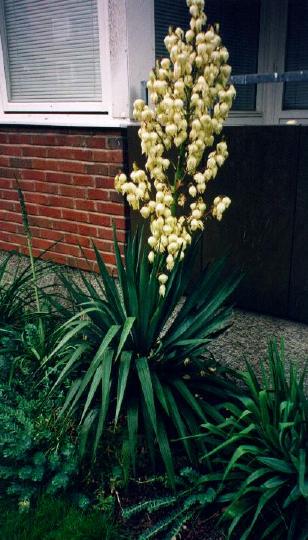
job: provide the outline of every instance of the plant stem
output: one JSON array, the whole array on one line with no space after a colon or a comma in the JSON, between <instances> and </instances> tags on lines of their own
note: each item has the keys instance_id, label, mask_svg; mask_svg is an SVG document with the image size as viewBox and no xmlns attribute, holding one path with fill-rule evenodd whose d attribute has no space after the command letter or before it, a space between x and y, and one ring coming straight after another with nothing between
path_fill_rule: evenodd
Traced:
<instances>
[{"instance_id":1,"label":"plant stem","mask_svg":"<svg viewBox=\"0 0 308 540\"><path fill-rule=\"evenodd\" d=\"M25 234L26 235L29 255L32 275L32 280L35 297L36 304L38 313L42 312L41 311L37 283L37 278L36 273L34 256L33 255L32 236L28 220L28 215L24 198L23 193L18 183L18 179L16 177L18 196L21 208L23 225Z\"/></svg>"}]
</instances>

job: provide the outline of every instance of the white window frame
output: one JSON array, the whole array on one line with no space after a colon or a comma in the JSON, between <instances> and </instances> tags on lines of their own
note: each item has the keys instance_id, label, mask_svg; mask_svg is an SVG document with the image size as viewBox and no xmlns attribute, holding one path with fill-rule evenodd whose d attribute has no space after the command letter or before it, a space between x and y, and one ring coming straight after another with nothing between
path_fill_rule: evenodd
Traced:
<instances>
[{"instance_id":1,"label":"white window frame","mask_svg":"<svg viewBox=\"0 0 308 540\"><path fill-rule=\"evenodd\" d=\"M258 66L258 73L264 73L285 72L285 63L288 21L288 0L261 0L261 11ZM235 111L231 111L229 119L227 121L227 125L255 125L308 124L308 109L300 110L283 110L283 103L284 83L267 83L257 85L257 96L256 111L243 111L239 112Z\"/></svg>"},{"instance_id":2,"label":"white window frame","mask_svg":"<svg viewBox=\"0 0 308 540\"><path fill-rule=\"evenodd\" d=\"M124 128L131 123L130 119L133 101L140 96L141 81L147 78L155 60L154 49L154 29L151 24L154 17L151 0L97 0L98 6L100 49L100 59L102 83L102 102L85 103L81 102L55 103L23 103L9 102L6 89L5 66L1 38L0 42L0 124L18 124L96 127Z\"/></svg>"},{"instance_id":3,"label":"white window frame","mask_svg":"<svg viewBox=\"0 0 308 540\"><path fill-rule=\"evenodd\" d=\"M7 89L8 87L5 70L5 52L3 47L2 38L0 41L0 83L3 108L3 112L97 112L106 113L110 112L110 70L108 24L105 23L108 19L108 0L97 0L99 39L100 61L100 69L102 93L100 101L78 102L51 102L18 102L9 100ZM3 0L0 0L1 16L2 22L1 26L4 27L4 19ZM2 28L2 32L5 33L5 28Z\"/></svg>"}]
</instances>

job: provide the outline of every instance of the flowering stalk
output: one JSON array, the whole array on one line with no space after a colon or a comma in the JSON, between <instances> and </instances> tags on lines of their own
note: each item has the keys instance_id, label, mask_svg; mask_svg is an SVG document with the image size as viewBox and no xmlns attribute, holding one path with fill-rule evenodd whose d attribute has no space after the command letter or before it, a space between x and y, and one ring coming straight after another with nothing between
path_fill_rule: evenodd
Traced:
<instances>
[{"instance_id":1,"label":"flowering stalk","mask_svg":"<svg viewBox=\"0 0 308 540\"><path fill-rule=\"evenodd\" d=\"M203 230L205 221L210 215L219 220L232 201L226 196L217 196L209 206L205 201L205 193L208 182L216 177L218 171L228 156L227 144L224 140L214 141L220 134L236 93L234 88L229 82L232 68L227 64L229 55L221 40L218 27L209 26L205 28L204 0L186 0L191 15L190 28L186 33L180 28L170 29L164 41L170 56L157 62L147 82L152 108L139 98L134 104L134 116L141 124L138 133L141 140L142 153L146 156L145 170L140 169L135 163L129 179L123 172L115 177L115 188L125 196L133 209L139 210L143 218L150 219L151 236L147 239L150 246L149 260L153 263L156 253L166 254L166 271L172 270L177 256L183 257L195 231ZM164 295L168 276L162 273L159 277L160 284L160 295ZM170 158L171 148L177 148L177 162L173 163Z\"/></svg>"}]
</instances>

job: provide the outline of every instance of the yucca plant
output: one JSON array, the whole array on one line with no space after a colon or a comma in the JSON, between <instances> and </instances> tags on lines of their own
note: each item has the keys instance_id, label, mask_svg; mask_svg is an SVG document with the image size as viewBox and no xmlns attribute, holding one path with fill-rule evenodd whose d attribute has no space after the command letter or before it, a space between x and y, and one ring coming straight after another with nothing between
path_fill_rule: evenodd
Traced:
<instances>
[{"instance_id":1,"label":"yucca plant","mask_svg":"<svg viewBox=\"0 0 308 540\"><path fill-rule=\"evenodd\" d=\"M160 260L156 259L153 265L148 260L148 251L141 240L140 234L129 237L123 263L116 237L114 243L117 264L118 284L109 274L100 253L95 249L100 274L95 286L83 275L83 289L69 279L63 278L65 286L81 311L62 326L63 336L50 358L70 342L75 342L75 352L66 362L55 386L59 385L68 375L76 377L63 409L67 416L78 414L81 425L81 448L83 452L89 434L94 432L94 455L107 421L118 423L127 430L126 448L134 471L137 451L146 439L153 463L157 444L171 482L175 481L169 438L186 436L198 432L198 426L205 418L204 410L211 408L205 387L213 394L218 378L208 369L209 365L202 357L210 338L222 331L230 322L231 308L223 306L224 301L229 297L238 282L238 278L231 274L223 280L223 261L213 264L196 283L194 291L185 297L191 276L193 249L183 262L177 261L168 281L164 298L159 293L158 277ZM193 461L193 442L184 439L183 445L188 456ZM213 381L212 388L208 381Z\"/></svg>"},{"instance_id":2,"label":"yucca plant","mask_svg":"<svg viewBox=\"0 0 308 540\"><path fill-rule=\"evenodd\" d=\"M176 536L186 522L198 513L202 513L206 516L221 514L221 525L227 526L227 537L238 540L271 538L277 540L308 540L308 401L304 391L304 372L299 378L296 367L290 363L289 375L286 371L283 346L279 352L276 342L269 344L268 364L261 363L261 381L257 380L253 369L247 362L247 369L241 376L246 387L232 392L225 389L225 399L217 408L217 417L203 425L203 436L208 450L203 459L205 468L202 474L190 469L184 470L179 481L180 488L184 485L177 497L161 498L143 503L127 509L124 514L128 517L145 510L152 513L165 506L168 510L162 519L140 536L140 540L155 538L158 533L166 531L168 540Z\"/></svg>"}]
</instances>

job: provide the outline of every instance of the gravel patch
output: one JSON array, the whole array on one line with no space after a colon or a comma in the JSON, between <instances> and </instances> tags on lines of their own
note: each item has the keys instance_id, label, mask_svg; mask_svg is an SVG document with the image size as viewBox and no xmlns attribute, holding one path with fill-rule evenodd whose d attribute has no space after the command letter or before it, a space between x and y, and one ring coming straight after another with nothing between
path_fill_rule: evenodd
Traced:
<instances>
[{"instance_id":1,"label":"gravel patch","mask_svg":"<svg viewBox=\"0 0 308 540\"><path fill-rule=\"evenodd\" d=\"M209 347L210 351L214 354L216 360L230 367L242 370L245 366L245 359L251 362L258 371L259 360L266 357L268 342L275 338L279 343L282 338L285 344L286 359L291 360L302 366L308 361L308 325L288 320L281 319L257 313L248 312L240 310L234 310L233 325L224 333L211 343Z\"/></svg>"}]
</instances>

